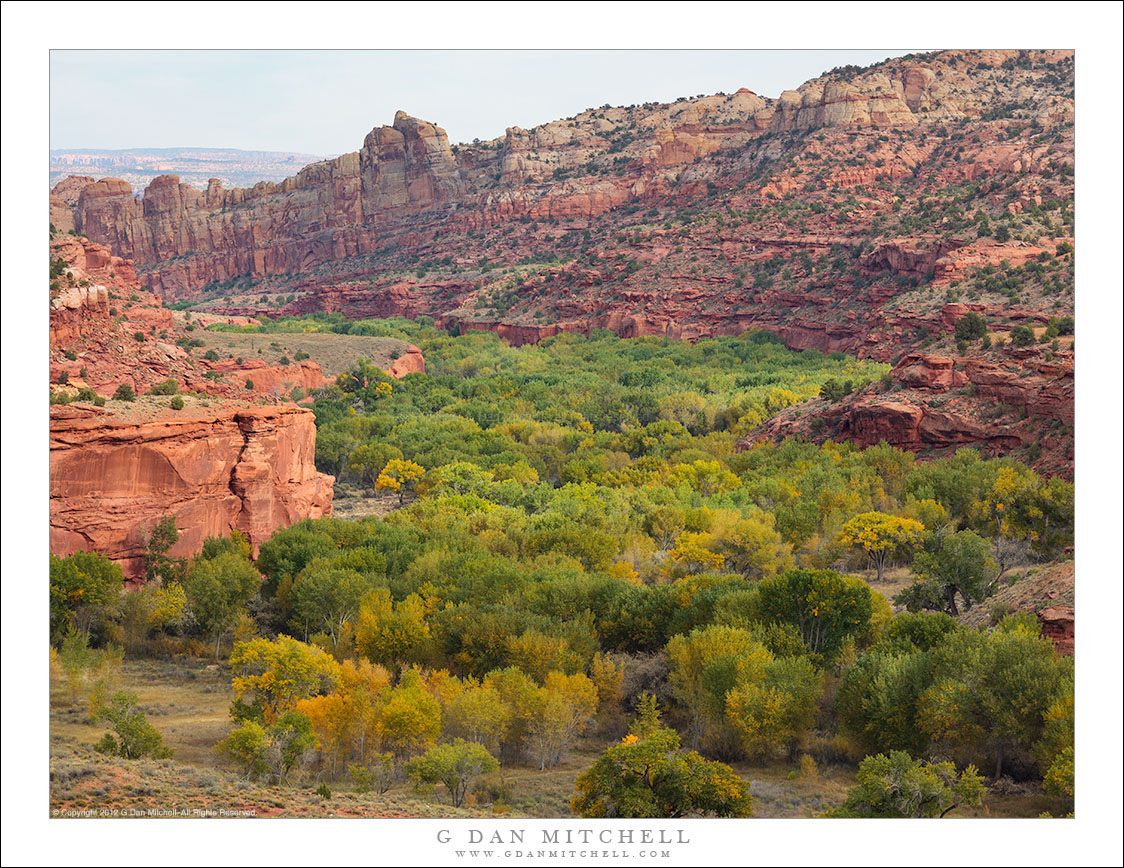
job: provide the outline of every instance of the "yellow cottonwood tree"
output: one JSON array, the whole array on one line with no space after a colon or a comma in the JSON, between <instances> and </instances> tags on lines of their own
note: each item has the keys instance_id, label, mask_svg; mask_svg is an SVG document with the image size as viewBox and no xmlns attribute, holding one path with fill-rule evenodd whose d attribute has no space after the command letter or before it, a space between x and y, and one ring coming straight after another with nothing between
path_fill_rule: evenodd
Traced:
<instances>
[{"instance_id":1,"label":"yellow cottonwood tree","mask_svg":"<svg viewBox=\"0 0 1124 868\"><path fill-rule=\"evenodd\" d=\"M291 710L300 699L327 692L335 688L340 678L340 665L322 649L299 641L288 636L282 635L271 641L261 638L235 644L229 661L234 675L232 683L237 701L243 702L250 695L260 705L266 723L271 723L286 711Z\"/></svg>"},{"instance_id":2,"label":"yellow cottonwood tree","mask_svg":"<svg viewBox=\"0 0 1124 868\"><path fill-rule=\"evenodd\" d=\"M844 524L839 539L845 545L862 548L867 554L877 571L877 580L882 582L886 560L898 546L911 544L920 540L924 527L919 521L878 512L867 512L855 516Z\"/></svg>"},{"instance_id":3,"label":"yellow cottonwood tree","mask_svg":"<svg viewBox=\"0 0 1124 868\"><path fill-rule=\"evenodd\" d=\"M674 547L669 553L669 558L675 563L681 566L689 572L699 572L722 569L724 565L724 559L723 555L711 551L707 546L713 542L709 534L686 532L680 535Z\"/></svg>"},{"instance_id":4,"label":"yellow cottonwood tree","mask_svg":"<svg viewBox=\"0 0 1124 868\"><path fill-rule=\"evenodd\" d=\"M429 637L429 629L425 619L425 604L418 595L411 595L402 601L394 603L388 590L382 587L372 592L361 605L357 624L355 628L357 652L375 663L395 669L410 661L411 654Z\"/></svg>"},{"instance_id":5,"label":"yellow cottonwood tree","mask_svg":"<svg viewBox=\"0 0 1124 868\"><path fill-rule=\"evenodd\" d=\"M496 750L503 739L514 713L495 688L486 686L472 686L458 694L447 706L445 716L445 726L447 733L484 746L490 750Z\"/></svg>"},{"instance_id":6,"label":"yellow cottonwood tree","mask_svg":"<svg viewBox=\"0 0 1124 868\"><path fill-rule=\"evenodd\" d=\"M412 490L425 473L424 467L412 461L400 459L392 459L386 463L375 482L375 489L380 492L393 492L398 494L400 504L404 503L405 491Z\"/></svg>"},{"instance_id":7,"label":"yellow cottonwood tree","mask_svg":"<svg viewBox=\"0 0 1124 868\"><path fill-rule=\"evenodd\" d=\"M561 672L552 672L547 675L542 689L542 701L529 728L530 745L533 758L539 762L540 770L556 766L561 760L562 753L575 737L584 731L597 711L598 695L596 687L584 674L565 675Z\"/></svg>"}]
</instances>

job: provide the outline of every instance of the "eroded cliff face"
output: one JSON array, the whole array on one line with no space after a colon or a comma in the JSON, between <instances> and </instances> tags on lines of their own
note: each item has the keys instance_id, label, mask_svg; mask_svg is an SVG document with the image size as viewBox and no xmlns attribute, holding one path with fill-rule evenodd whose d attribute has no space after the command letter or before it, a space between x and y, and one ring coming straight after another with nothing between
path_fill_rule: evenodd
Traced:
<instances>
[{"instance_id":1,"label":"eroded cliff face","mask_svg":"<svg viewBox=\"0 0 1124 868\"><path fill-rule=\"evenodd\" d=\"M142 577L145 537L165 515L174 518L180 534L173 556L197 554L205 537L244 531L256 548L281 526L331 513L333 478L315 471L315 429L312 411L282 401L295 386L309 391L325 384L319 365L310 359L287 365L270 365L261 358L198 358L182 346L193 334L138 283L132 263L79 236L62 235L49 243L52 267L49 314L52 400L69 396L74 402L50 407L50 551L63 557L79 550L100 552L119 562L130 580ZM170 378L182 394L178 411L167 396L126 401L111 399L119 385L130 385L139 396ZM99 395L100 408L82 389Z\"/></svg>"},{"instance_id":2,"label":"eroded cliff face","mask_svg":"<svg viewBox=\"0 0 1124 868\"><path fill-rule=\"evenodd\" d=\"M752 448L753 444L795 436L816 440L848 440L865 447L883 442L924 455L971 445L994 455L1015 452L1043 474L1073 476L1074 373L1072 358L1050 363L1031 358L1022 363L1001 357L956 359L914 353L906 356L891 370L889 389L876 383L836 403L821 400L793 407L750 432L736 447L741 450Z\"/></svg>"},{"instance_id":3,"label":"eroded cliff face","mask_svg":"<svg viewBox=\"0 0 1124 868\"><path fill-rule=\"evenodd\" d=\"M314 470L315 428L311 411L291 405L271 407L231 407L182 411L173 418L140 419L91 407L52 407L50 421L50 550L63 557L79 550L102 552L121 564L128 578L143 576L144 538L164 515L174 517L181 536L171 554L187 557L198 552L205 538L238 530L246 533L256 548L276 530L305 518L315 518L331 514L332 478Z\"/></svg>"},{"instance_id":4,"label":"eroded cliff face","mask_svg":"<svg viewBox=\"0 0 1124 868\"><path fill-rule=\"evenodd\" d=\"M132 262L116 256L106 247L77 237L63 236L51 243L52 263L61 264L62 271L50 290L49 339L52 347L72 344L80 338L105 328L111 319L110 291L137 291L139 286Z\"/></svg>"},{"instance_id":5,"label":"eroded cliff face","mask_svg":"<svg viewBox=\"0 0 1124 868\"><path fill-rule=\"evenodd\" d=\"M73 209L76 230L145 266L144 282L166 300L181 299L207 283L228 281L241 276L259 277L295 273L317 265L373 252L380 237L380 225L438 207L463 196L468 189L443 129L398 111L392 126L377 128L368 135L360 151L306 166L295 176L280 182L262 182L249 189L225 190L216 178L204 192L181 182L175 174L156 177L138 198L126 182L110 178L83 186Z\"/></svg>"},{"instance_id":6,"label":"eroded cliff face","mask_svg":"<svg viewBox=\"0 0 1124 868\"><path fill-rule=\"evenodd\" d=\"M821 165L830 172L829 182L844 190L908 178L934 151L926 132L944 124L977 124L1001 131L1012 115L1046 126L1071 121L1074 108L1063 78L1071 74L1072 53L1048 51L949 51L892 60L865 70L835 70L770 100L741 87L736 93L683 98L673 103L594 109L529 130L513 127L496 140L452 147L441 127L398 111L391 125L372 129L358 151L307 166L290 179L227 190L215 179L203 192L170 175L158 177L137 197L126 182L111 178L84 184L76 177L57 185L54 205L74 202L73 222L79 232L137 262L147 286L167 300L190 298L204 286L245 276L255 280L300 273L358 257L384 257L392 251L463 247L466 234L517 220L587 222L625 206L657 204L670 198L685 207L741 168L754 173L764 162L784 167L794 142L809 133L904 131L910 135L865 159L834 151ZM984 178L997 172L1040 174L1050 143L1033 148L1002 138L968 150L942 171L946 177ZM807 179L783 171L760 186L762 194L780 196L807 187ZM798 142L815 160L824 157L815 140Z\"/></svg>"}]
</instances>

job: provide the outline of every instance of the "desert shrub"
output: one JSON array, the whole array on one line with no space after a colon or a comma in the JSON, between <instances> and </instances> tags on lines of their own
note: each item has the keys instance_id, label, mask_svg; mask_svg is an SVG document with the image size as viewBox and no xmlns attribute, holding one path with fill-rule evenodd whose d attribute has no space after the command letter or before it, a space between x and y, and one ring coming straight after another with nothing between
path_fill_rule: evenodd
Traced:
<instances>
[{"instance_id":1,"label":"desert shrub","mask_svg":"<svg viewBox=\"0 0 1124 868\"><path fill-rule=\"evenodd\" d=\"M153 395L176 395L179 390L179 384L175 379L171 378L151 387L148 394Z\"/></svg>"}]
</instances>

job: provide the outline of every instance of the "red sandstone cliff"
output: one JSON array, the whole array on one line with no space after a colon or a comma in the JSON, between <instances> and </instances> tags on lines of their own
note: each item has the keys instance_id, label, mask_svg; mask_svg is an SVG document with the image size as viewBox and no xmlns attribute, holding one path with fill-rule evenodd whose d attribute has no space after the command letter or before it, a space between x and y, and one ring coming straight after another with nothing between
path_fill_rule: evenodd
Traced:
<instances>
[{"instance_id":1,"label":"red sandstone cliff","mask_svg":"<svg viewBox=\"0 0 1124 868\"><path fill-rule=\"evenodd\" d=\"M139 420L89 407L52 407L50 425L50 549L62 557L80 549L101 552L121 563L128 577L135 578L143 573L143 539L163 515L173 516L181 535L172 555L193 555L207 536L224 535L235 529L245 532L256 548L277 529L303 519L331 514L332 478L314 470L315 431L312 412L291 405L274 407L224 407L181 411L173 417Z\"/></svg>"},{"instance_id":2,"label":"red sandstone cliff","mask_svg":"<svg viewBox=\"0 0 1124 868\"><path fill-rule=\"evenodd\" d=\"M396 358L387 372L392 378L399 379L411 373L425 373L425 367L424 358L420 349L413 345L408 345L404 353Z\"/></svg>"},{"instance_id":3,"label":"red sandstone cliff","mask_svg":"<svg viewBox=\"0 0 1124 868\"><path fill-rule=\"evenodd\" d=\"M255 280L310 271L324 264L412 249L423 252L433 241L518 220L583 222L636 202L647 206L672 198L682 203L743 180L725 177L742 169L754 173L766 163L784 166L793 142L819 160L840 132L897 130L908 139L871 150L871 160L829 153L829 183L847 190L910 177L935 151L927 132L942 124L977 124L989 130L988 141L971 138L972 147L941 171L948 179L985 178L998 172L1038 176L1051 160L1046 144L1033 146L993 136L1015 114L1039 124L1065 124L1072 120L1073 104L1064 79L1072 73L1072 53L1046 51L951 51L892 60L868 69L829 73L771 101L743 88L734 93L679 99L675 103L593 109L528 130L511 127L501 139L452 147L443 129L398 111L392 125L373 129L358 151L307 166L290 179L226 191L216 179L202 192L170 175L157 177L139 197L122 180L109 178L81 187L73 206L76 229L139 263L147 285L168 300L187 298L207 284L247 275ZM783 171L759 184L762 195L782 195L807 188L807 178ZM1028 190L1010 206L1045 198L1042 182L1028 178ZM827 144L797 138L814 129L828 133ZM80 182L67 178L65 194L58 202L72 201Z\"/></svg>"},{"instance_id":4,"label":"red sandstone cliff","mask_svg":"<svg viewBox=\"0 0 1124 868\"><path fill-rule=\"evenodd\" d=\"M180 411L170 408L168 396L128 402L114 400L99 408L90 401L53 405L50 410L50 550L62 557L80 549L103 553L121 563L129 579L142 575L144 537L164 515L173 516L181 534L173 555L194 555L206 537L241 530L258 546L276 530L304 518L331 514L332 479L314 470L315 430L312 412L292 404L250 405L246 397L276 401L295 385L307 391L325 384L319 366L313 361L271 366L261 359L196 359L173 342L188 335L156 298L140 289L132 263L81 237L64 236L51 241L50 335L52 392L76 396L82 387L109 398L119 384L129 384L138 392L171 378L185 394ZM205 375L234 373L228 382ZM254 390L244 389L243 378L254 380Z\"/></svg>"}]
</instances>

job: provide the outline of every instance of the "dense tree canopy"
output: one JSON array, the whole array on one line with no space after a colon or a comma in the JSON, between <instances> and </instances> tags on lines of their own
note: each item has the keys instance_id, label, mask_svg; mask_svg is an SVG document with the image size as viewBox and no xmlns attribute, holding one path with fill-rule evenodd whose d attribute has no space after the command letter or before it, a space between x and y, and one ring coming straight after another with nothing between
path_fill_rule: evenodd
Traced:
<instances>
[{"instance_id":1,"label":"dense tree canopy","mask_svg":"<svg viewBox=\"0 0 1124 868\"><path fill-rule=\"evenodd\" d=\"M323 321L324 326L406 338L422 346L429 370L394 382L363 360L314 397L318 465L392 510L382 517L309 519L277 531L254 558L240 536L208 539L180 582L161 566L160 582L120 603L120 570L91 554L52 560L52 625L57 643L71 627L107 626L94 640L181 647L234 634L230 658L236 726L218 747L225 760L247 777L294 783L305 769L325 782L349 775L358 790L383 792L395 783L442 784L456 805L502 795L505 784L487 778L494 761L544 770L584 763L589 744L611 745L579 778L574 810L587 816L749 815L747 783L722 762L868 761L844 810L862 816L931 816L977 798L968 765L1040 776L1060 798L1072 795L1072 669L1026 619L1010 619L989 633L965 629L955 616L986 601L1000 581L1063 554L1073 541L1073 488L1010 459L987 459L970 449L925 463L891 446L786 440L736 448L740 436L792 403L866 383L884 367L816 352L793 353L763 333L695 342L563 335L517 349L484 332L452 337L425 323ZM896 615L879 589L890 567L912 568L913 580L898 599L911 611ZM956 769L915 759L951 756ZM624 720L638 714L623 742Z\"/></svg>"}]
</instances>

